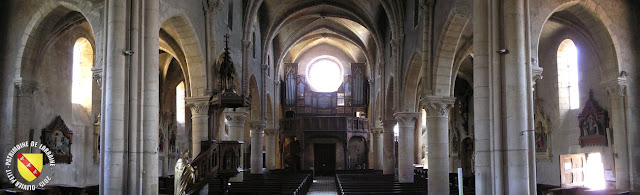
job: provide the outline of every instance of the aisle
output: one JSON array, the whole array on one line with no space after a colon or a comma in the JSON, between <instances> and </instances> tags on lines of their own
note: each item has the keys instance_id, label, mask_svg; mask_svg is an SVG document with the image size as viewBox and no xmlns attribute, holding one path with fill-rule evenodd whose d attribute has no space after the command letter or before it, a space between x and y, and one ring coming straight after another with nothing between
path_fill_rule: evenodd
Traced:
<instances>
[{"instance_id":1,"label":"aisle","mask_svg":"<svg viewBox=\"0 0 640 195\"><path fill-rule=\"evenodd\" d=\"M335 183L335 177L331 176L319 176L314 179L314 180L309 191L308 195L337 195L337 189Z\"/></svg>"}]
</instances>

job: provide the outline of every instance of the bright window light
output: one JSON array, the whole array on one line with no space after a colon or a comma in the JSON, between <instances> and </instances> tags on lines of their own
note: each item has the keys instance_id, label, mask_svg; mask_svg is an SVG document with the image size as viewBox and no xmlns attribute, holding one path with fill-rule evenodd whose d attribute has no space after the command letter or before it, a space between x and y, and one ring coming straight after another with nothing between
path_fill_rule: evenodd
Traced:
<instances>
[{"instance_id":1,"label":"bright window light","mask_svg":"<svg viewBox=\"0 0 640 195\"><path fill-rule=\"evenodd\" d=\"M184 82L180 82L180 83L176 88L176 121L181 124L184 124L185 122L185 91Z\"/></svg>"},{"instance_id":2,"label":"bright window light","mask_svg":"<svg viewBox=\"0 0 640 195\"><path fill-rule=\"evenodd\" d=\"M93 67L93 50L89 41L85 38L80 38L75 41L73 52L72 79L72 100L71 100L73 104L79 104L88 109L90 109L91 105L92 91L92 84L93 84L91 68Z\"/></svg>"},{"instance_id":3,"label":"bright window light","mask_svg":"<svg viewBox=\"0 0 640 195\"><path fill-rule=\"evenodd\" d=\"M308 79L311 86L314 91L319 92L333 92L337 90L342 82L342 73L340 68L336 62L330 59L324 58L312 63L308 72Z\"/></svg>"},{"instance_id":4,"label":"bright window light","mask_svg":"<svg viewBox=\"0 0 640 195\"><path fill-rule=\"evenodd\" d=\"M604 169L603 166L601 155L600 153L590 153L587 158L587 162L585 172L585 187L587 187L594 190L598 190L605 189Z\"/></svg>"},{"instance_id":5,"label":"bright window light","mask_svg":"<svg viewBox=\"0 0 640 195\"><path fill-rule=\"evenodd\" d=\"M580 105L579 93L578 76L578 51L573 41L569 39L565 39L560 45L557 52L558 78L559 86L561 90L566 90L566 92L561 92L560 97L565 98L569 101L569 109L578 109Z\"/></svg>"},{"instance_id":6,"label":"bright window light","mask_svg":"<svg viewBox=\"0 0 640 195\"><path fill-rule=\"evenodd\" d=\"M399 136L399 128L398 124L396 124L393 129L394 133L394 136L397 137Z\"/></svg>"},{"instance_id":7,"label":"bright window light","mask_svg":"<svg viewBox=\"0 0 640 195\"><path fill-rule=\"evenodd\" d=\"M425 109L421 109L421 120L422 118L421 124L423 128L426 128L426 119L427 121L426 116L426 111Z\"/></svg>"}]
</instances>

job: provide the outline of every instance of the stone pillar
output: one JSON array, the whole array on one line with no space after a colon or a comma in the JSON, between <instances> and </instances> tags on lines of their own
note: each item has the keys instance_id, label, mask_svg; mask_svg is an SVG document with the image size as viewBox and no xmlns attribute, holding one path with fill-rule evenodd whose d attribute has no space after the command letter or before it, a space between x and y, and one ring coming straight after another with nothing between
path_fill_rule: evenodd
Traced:
<instances>
[{"instance_id":1,"label":"stone pillar","mask_svg":"<svg viewBox=\"0 0 640 195\"><path fill-rule=\"evenodd\" d=\"M159 20L159 1L155 0L145 0L143 4L144 16L144 33L143 37L144 43L144 52L143 76L142 83L143 87L142 118L143 145L142 178L142 194L158 194L158 176L159 168L158 164L159 138L159 95L160 89L159 70L158 66L159 62L159 31L160 27ZM164 157L169 159L169 156Z\"/></svg>"},{"instance_id":2,"label":"stone pillar","mask_svg":"<svg viewBox=\"0 0 640 195\"><path fill-rule=\"evenodd\" d=\"M272 128L268 128L266 129L265 129L264 133L266 137L265 141L267 142L265 143L266 149L266 169L271 170L277 169L276 168L276 146L277 148L276 139L276 129Z\"/></svg>"},{"instance_id":3,"label":"stone pillar","mask_svg":"<svg viewBox=\"0 0 640 195\"><path fill-rule=\"evenodd\" d=\"M384 161L383 174L387 175L390 174L395 174L395 149L394 134L393 129L396 124L397 124L396 120L385 120L381 122L383 126L383 149Z\"/></svg>"},{"instance_id":4,"label":"stone pillar","mask_svg":"<svg viewBox=\"0 0 640 195\"><path fill-rule=\"evenodd\" d=\"M196 159L195 158L201 151L201 142L208 140L208 118L209 100L209 96L203 96L199 97L185 97L185 105L191 109L192 129L192 159Z\"/></svg>"},{"instance_id":5,"label":"stone pillar","mask_svg":"<svg viewBox=\"0 0 640 195\"><path fill-rule=\"evenodd\" d=\"M490 88L500 87L498 82L490 76L494 74L500 74L499 69L495 68L495 64L497 60L493 60L494 56L499 55L494 51L496 41L495 30L498 22L494 13L498 13L497 6L490 6L498 3L497 0L488 0L486 1L473 1L473 13L472 22L474 31L473 40L473 49L474 53L473 68L474 132L474 142L475 162L474 166L475 176L475 184L476 194L482 195L499 194L505 194L500 190L503 188L494 188L502 184L502 182L496 183L495 186L493 181L502 181L502 176L501 169L496 168L492 162L502 157L503 155L493 155L501 151L494 152L493 146L501 144L500 140L494 140L495 137L501 137L499 133L493 133L493 125L500 122L499 110L499 106L494 106L500 97L499 90L491 91ZM427 132L431 131L428 127ZM500 165L503 163L496 163Z\"/></svg>"},{"instance_id":6,"label":"stone pillar","mask_svg":"<svg viewBox=\"0 0 640 195\"><path fill-rule=\"evenodd\" d=\"M251 170L251 174L262 174L263 162L263 147L264 129L266 125L265 121L250 121L251 133L251 156L250 160Z\"/></svg>"},{"instance_id":7,"label":"stone pillar","mask_svg":"<svg viewBox=\"0 0 640 195\"><path fill-rule=\"evenodd\" d=\"M421 102L426 112L427 116L428 159L429 165L428 172L428 194L449 194L450 191L449 184L449 121L448 123L449 111L456 99L452 97L434 96L426 96Z\"/></svg>"},{"instance_id":8,"label":"stone pillar","mask_svg":"<svg viewBox=\"0 0 640 195\"><path fill-rule=\"evenodd\" d=\"M614 150L615 177L616 181L616 189L621 190L627 190L631 188L629 162L629 152L632 150L628 150L626 119L625 118L625 109L626 89L627 83L626 78L622 77L617 79L603 82L601 83L603 88L608 94L611 106L611 120L613 135L613 139L612 146Z\"/></svg>"},{"instance_id":9,"label":"stone pillar","mask_svg":"<svg viewBox=\"0 0 640 195\"><path fill-rule=\"evenodd\" d=\"M373 151L373 160L374 160L373 164L373 168L376 170L383 170L384 165L383 160L383 132L383 128L373 128L373 132L372 130L373 135L372 139Z\"/></svg>"},{"instance_id":10,"label":"stone pillar","mask_svg":"<svg viewBox=\"0 0 640 195\"><path fill-rule=\"evenodd\" d=\"M102 175L102 183L100 187L101 194L126 194L126 186L127 178L123 177L125 173L125 169L128 165L125 159L126 154L125 127L128 126L125 121L126 111L125 103L127 102L125 94L128 88L126 82L127 68L125 55L123 51L128 49L126 44L127 26L127 0L110 0L105 7L108 17L106 28L106 36L109 41L109 47L106 47L106 63L104 79L105 88L104 107L104 142L101 147L104 157L101 161Z\"/></svg>"},{"instance_id":11,"label":"stone pillar","mask_svg":"<svg viewBox=\"0 0 640 195\"><path fill-rule=\"evenodd\" d=\"M503 29L503 47L508 49L508 53L502 54L504 60L501 65L503 71L502 76L503 80L502 87L503 98L502 105L502 116L505 117L502 128L504 132L505 146L505 157L504 162L506 166L505 193L510 194L530 194L533 187L529 181L529 166L533 166L528 162L529 154L529 139L530 133L527 133L528 125L528 114L527 110L528 92L527 79L529 79L527 72L527 66L528 61L526 55L527 50L525 46L525 26L527 21L525 19L525 8L524 1L502 1L503 5L503 15L501 16L504 22Z\"/></svg>"},{"instance_id":12,"label":"stone pillar","mask_svg":"<svg viewBox=\"0 0 640 195\"><path fill-rule=\"evenodd\" d=\"M414 152L415 146L414 141L415 123L418 118L420 113L416 112L399 112L394 114L395 117L398 122L399 131L398 146L398 174L399 182L404 183L413 183L414 181L413 167L414 157Z\"/></svg>"},{"instance_id":13,"label":"stone pillar","mask_svg":"<svg viewBox=\"0 0 640 195\"><path fill-rule=\"evenodd\" d=\"M247 108L227 108L224 112L225 117L229 125L229 141L238 141L243 142L244 138L244 124L248 114L249 113ZM243 174L241 173L236 176L230 179L231 182L243 182ZM240 168L244 171L244 152L241 152L240 157Z\"/></svg>"}]
</instances>

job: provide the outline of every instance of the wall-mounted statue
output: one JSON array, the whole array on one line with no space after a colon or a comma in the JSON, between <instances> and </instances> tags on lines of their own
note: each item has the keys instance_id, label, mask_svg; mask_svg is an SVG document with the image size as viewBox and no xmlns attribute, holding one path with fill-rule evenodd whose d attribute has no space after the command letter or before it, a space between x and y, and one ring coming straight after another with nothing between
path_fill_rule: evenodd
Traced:
<instances>
[{"instance_id":1,"label":"wall-mounted statue","mask_svg":"<svg viewBox=\"0 0 640 195\"><path fill-rule=\"evenodd\" d=\"M71 148L73 132L68 128L60 116L56 116L54 119L46 128L42 129L41 142L49 148L52 152L57 163L63 163L70 164L72 161L72 157Z\"/></svg>"}]
</instances>

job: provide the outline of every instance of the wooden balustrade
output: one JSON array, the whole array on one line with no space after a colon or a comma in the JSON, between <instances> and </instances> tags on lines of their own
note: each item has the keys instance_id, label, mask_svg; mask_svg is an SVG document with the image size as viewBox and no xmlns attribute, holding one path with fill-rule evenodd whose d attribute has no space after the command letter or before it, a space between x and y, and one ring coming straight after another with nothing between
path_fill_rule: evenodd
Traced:
<instances>
[{"instance_id":1,"label":"wooden balustrade","mask_svg":"<svg viewBox=\"0 0 640 195\"><path fill-rule=\"evenodd\" d=\"M320 130L337 131L368 131L368 119L364 118L353 117L335 116L323 116L321 117L298 117L283 119L281 121L281 127L285 132L304 131L316 131Z\"/></svg>"},{"instance_id":2,"label":"wooden balustrade","mask_svg":"<svg viewBox=\"0 0 640 195\"><path fill-rule=\"evenodd\" d=\"M197 191L207 184L211 180L215 179L217 177L221 177L225 180L239 173L240 161L240 147L242 143L241 141L226 141L218 142L214 141L207 141L203 144L203 148L206 147L190 164L194 168L195 174L195 183L187 187L187 194L191 194Z\"/></svg>"}]
</instances>

